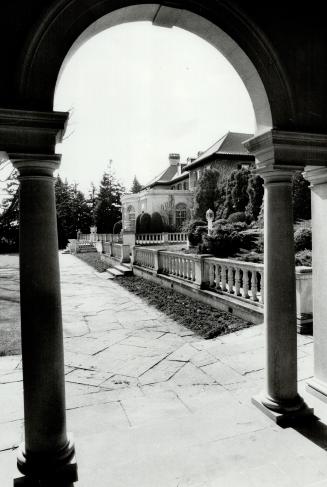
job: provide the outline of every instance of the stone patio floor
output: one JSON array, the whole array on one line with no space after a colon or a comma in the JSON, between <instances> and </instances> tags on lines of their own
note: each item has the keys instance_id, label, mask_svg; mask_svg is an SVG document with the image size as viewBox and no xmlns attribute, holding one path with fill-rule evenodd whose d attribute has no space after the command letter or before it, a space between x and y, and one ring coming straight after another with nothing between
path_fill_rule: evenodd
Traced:
<instances>
[{"instance_id":1,"label":"stone patio floor","mask_svg":"<svg viewBox=\"0 0 327 487\"><path fill-rule=\"evenodd\" d=\"M251 396L263 389L264 346L263 327L257 326L213 340L201 339L140 299L71 255L60 255L61 265L66 376L68 430L74 432L80 480L75 487L249 487L327 486L327 406L303 392L306 379L312 376L312 337L299 336L299 389L321 420L301 427L281 429L251 404ZM16 448L22 439L23 419L21 356L0 357L0 487L11 486L15 474ZM18 257L0 256L0 284L11 296L18 296Z\"/></svg>"}]
</instances>

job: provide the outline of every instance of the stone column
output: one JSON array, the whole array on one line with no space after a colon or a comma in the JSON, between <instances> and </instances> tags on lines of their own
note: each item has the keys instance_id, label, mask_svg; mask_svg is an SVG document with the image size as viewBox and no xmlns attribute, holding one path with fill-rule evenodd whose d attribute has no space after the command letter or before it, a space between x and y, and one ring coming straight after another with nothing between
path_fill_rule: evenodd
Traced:
<instances>
[{"instance_id":1,"label":"stone column","mask_svg":"<svg viewBox=\"0 0 327 487\"><path fill-rule=\"evenodd\" d=\"M327 167L309 167L305 168L304 177L311 182L312 223L312 280L313 302L313 325L314 347L314 377L307 382L307 390L323 401L327 402L327 301L326 297L327 283L327 229L326 225L327 221Z\"/></svg>"},{"instance_id":2,"label":"stone column","mask_svg":"<svg viewBox=\"0 0 327 487\"><path fill-rule=\"evenodd\" d=\"M301 145L299 134L293 134L272 130L246 142L246 148L256 156L257 168L257 173L263 177L265 186L264 205L264 316L266 351L266 380L265 391L260 395L252 399L253 403L279 424L286 424L303 416L311 415L313 411L307 407L297 389L297 339L295 269L293 228L292 193L292 176L295 170L301 169L300 163L293 159L298 154L303 157L304 150Z\"/></svg>"},{"instance_id":3,"label":"stone column","mask_svg":"<svg viewBox=\"0 0 327 487\"><path fill-rule=\"evenodd\" d=\"M279 422L296 413L307 411L302 398L297 393L297 343L296 310L295 267L294 249L292 199L292 171L280 169L261 172L265 184L264 215L265 228L264 233L264 317L266 333L266 390L263 395L253 399L255 404L266 410L268 414Z\"/></svg>"},{"instance_id":4,"label":"stone column","mask_svg":"<svg viewBox=\"0 0 327 487\"><path fill-rule=\"evenodd\" d=\"M53 156L48 159L39 158L13 161L15 166L19 171L20 191L20 281L22 349L24 392L25 440L18 453L18 469L25 475L28 482L33 481L37 485L57 485L68 486L77 480L73 443L66 433L63 339L61 307L57 230L53 171L58 168L60 156ZM24 485L20 479L17 485Z\"/></svg>"}]
</instances>

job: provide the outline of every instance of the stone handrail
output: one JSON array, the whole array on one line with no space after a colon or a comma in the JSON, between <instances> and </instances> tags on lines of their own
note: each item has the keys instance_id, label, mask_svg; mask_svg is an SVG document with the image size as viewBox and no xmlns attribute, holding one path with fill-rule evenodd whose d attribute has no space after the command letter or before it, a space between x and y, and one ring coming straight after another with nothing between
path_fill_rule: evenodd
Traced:
<instances>
[{"instance_id":1,"label":"stone handrail","mask_svg":"<svg viewBox=\"0 0 327 487\"><path fill-rule=\"evenodd\" d=\"M147 249L140 247L134 247L133 250L133 254L132 261L134 265L136 265L152 269L155 269L155 258L157 255L158 251L156 250L151 249Z\"/></svg>"},{"instance_id":2,"label":"stone handrail","mask_svg":"<svg viewBox=\"0 0 327 487\"><path fill-rule=\"evenodd\" d=\"M159 273L175 276L193 282L196 280L195 273L195 266L196 260L194 255L182 254L174 252L166 251L159 251L159 256L158 269Z\"/></svg>"},{"instance_id":3,"label":"stone handrail","mask_svg":"<svg viewBox=\"0 0 327 487\"><path fill-rule=\"evenodd\" d=\"M230 294L236 297L250 300L250 301L263 304L264 300L263 285L263 272L264 268L263 264L259 264L228 259L212 258L207 258L204 262L204 277L203 281L205 286L211 289Z\"/></svg>"},{"instance_id":4,"label":"stone handrail","mask_svg":"<svg viewBox=\"0 0 327 487\"><path fill-rule=\"evenodd\" d=\"M136 239L135 241L137 245L151 245L179 243L186 243L188 238L187 233L179 232L165 232L161 233L154 233L136 234Z\"/></svg>"},{"instance_id":5,"label":"stone handrail","mask_svg":"<svg viewBox=\"0 0 327 487\"><path fill-rule=\"evenodd\" d=\"M137 234L136 237L136 244L139 245L147 245L160 244L164 243L163 233L146 233L144 234Z\"/></svg>"},{"instance_id":6,"label":"stone handrail","mask_svg":"<svg viewBox=\"0 0 327 487\"><path fill-rule=\"evenodd\" d=\"M188 240L188 234L183 232L176 232L172 233L168 233L168 242L170 243L174 242L179 243L186 243Z\"/></svg>"}]
</instances>

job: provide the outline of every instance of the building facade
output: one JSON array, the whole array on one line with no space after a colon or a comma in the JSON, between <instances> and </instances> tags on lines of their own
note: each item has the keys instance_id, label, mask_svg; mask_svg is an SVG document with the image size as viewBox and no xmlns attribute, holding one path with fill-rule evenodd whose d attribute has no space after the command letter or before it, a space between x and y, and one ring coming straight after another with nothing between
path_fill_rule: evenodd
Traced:
<instances>
[{"instance_id":1,"label":"building facade","mask_svg":"<svg viewBox=\"0 0 327 487\"><path fill-rule=\"evenodd\" d=\"M175 229L180 230L185 220L190 219L192 212L194 191L203 172L207 168L216 168L220 174L220 181L226 180L233 170L249 166L254 163L254 157L247 152L243 145L244 141L252 137L252 134L228 132L204 152L199 152L196 158L189 158L183 165L180 160L180 155L174 153L169 155L169 166L140 192L125 194L122 198L122 208L123 230L135 231L136 217L144 212L150 214L157 212L161 214L164 223Z\"/></svg>"}]
</instances>

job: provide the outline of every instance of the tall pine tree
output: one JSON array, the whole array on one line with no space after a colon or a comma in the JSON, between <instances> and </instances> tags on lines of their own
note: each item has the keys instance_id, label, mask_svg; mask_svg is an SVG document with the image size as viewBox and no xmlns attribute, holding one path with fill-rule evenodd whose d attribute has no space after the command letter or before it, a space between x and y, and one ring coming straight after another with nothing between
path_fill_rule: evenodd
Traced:
<instances>
[{"instance_id":1,"label":"tall pine tree","mask_svg":"<svg viewBox=\"0 0 327 487\"><path fill-rule=\"evenodd\" d=\"M114 224L121 219L121 196L124 190L124 188L117 179L113 171L111 160L110 162L107 171L105 171L101 180L94 213L95 217L95 224L96 224L98 233L112 233Z\"/></svg>"},{"instance_id":2,"label":"tall pine tree","mask_svg":"<svg viewBox=\"0 0 327 487\"><path fill-rule=\"evenodd\" d=\"M143 188L143 186L141 185L135 175L133 181L132 185L131 190L132 193L136 193L140 192Z\"/></svg>"}]
</instances>

